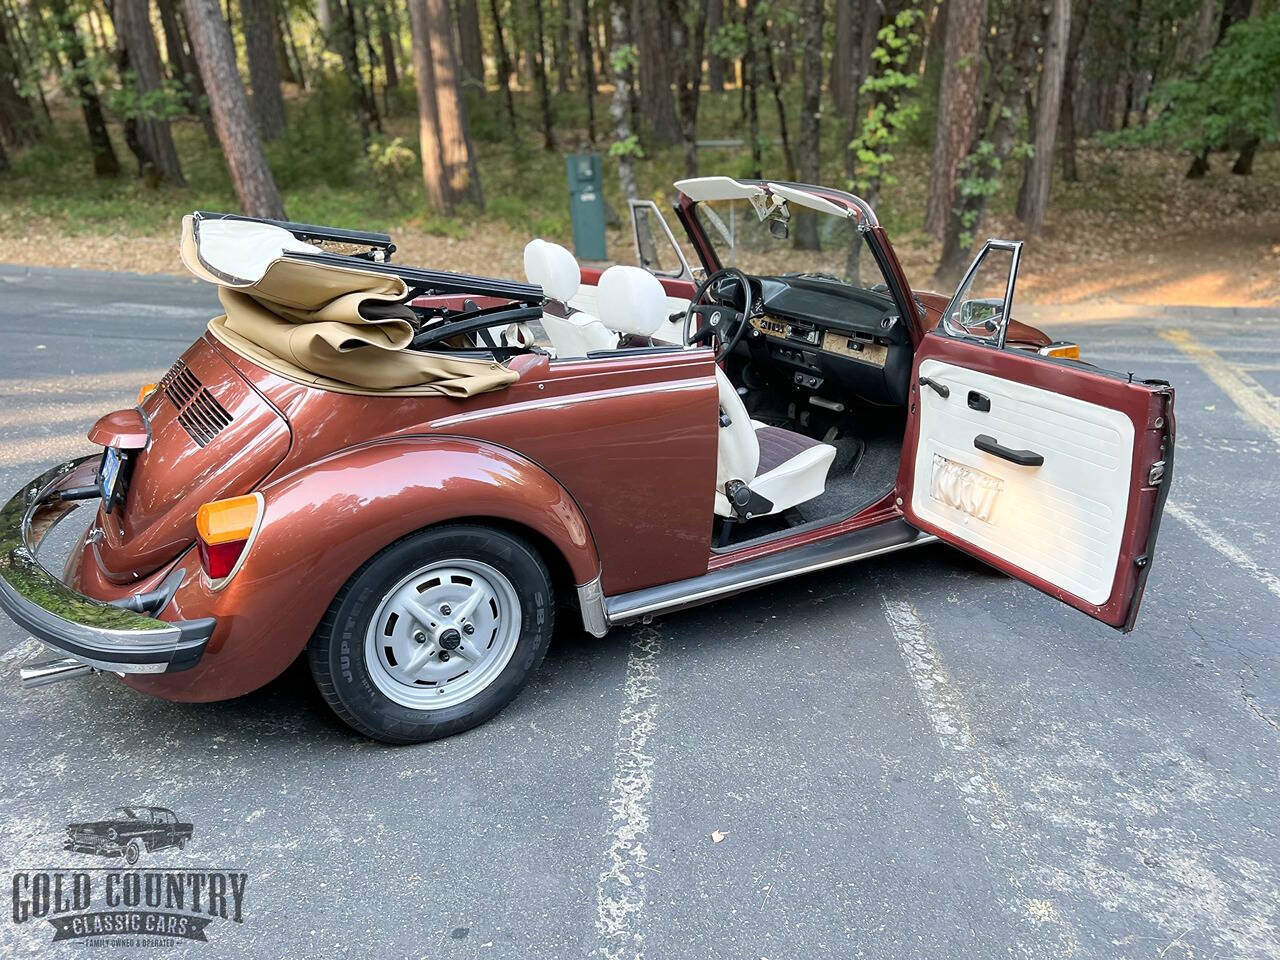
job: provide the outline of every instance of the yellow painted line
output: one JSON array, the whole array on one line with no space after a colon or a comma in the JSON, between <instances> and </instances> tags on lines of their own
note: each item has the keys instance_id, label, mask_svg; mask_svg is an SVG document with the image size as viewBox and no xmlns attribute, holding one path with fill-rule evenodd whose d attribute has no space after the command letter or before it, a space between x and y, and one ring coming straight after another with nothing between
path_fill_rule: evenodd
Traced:
<instances>
[{"instance_id":1,"label":"yellow painted line","mask_svg":"<svg viewBox=\"0 0 1280 960\"><path fill-rule=\"evenodd\" d=\"M1276 445L1280 448L1280 410L1274 397L1252 377L1237 366L1226 361L1214 350L1196 340L1184 329L1161 330L1160 336L1196 362L1200 367L1243 413L1265 431Z\"/></svg>"}]
</instances>

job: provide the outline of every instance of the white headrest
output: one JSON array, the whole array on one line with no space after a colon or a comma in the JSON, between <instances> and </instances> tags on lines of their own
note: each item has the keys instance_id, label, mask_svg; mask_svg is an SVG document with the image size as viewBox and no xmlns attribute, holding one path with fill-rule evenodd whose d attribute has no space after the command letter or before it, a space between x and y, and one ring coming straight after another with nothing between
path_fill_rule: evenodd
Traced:
<instances>
[{"instance_id":1,"label":"white headrest","mask_svg":"<svg viewBox=\"0 0 1280 960\"><path fill-rule=\"evenodd\" d=\"M650 337L659 329L669 313L665 291L658 278L638 267L618 265L606 269L599 279L597 307L603 323L610 329L620 333Z\"/></svg>"},{"instance_id":2,"label":"white headrest","mask_svg":"<svg viewBox=\"0 0 1280 960\"><path fill-rule=\"evenodd\" d=\"M581 270L572 253L562 246L540 239L534 239L527 244L524 250L524 268L529 282L540 285L548 298L566 302L576 294L581 284Z\"/></svg>"}]
</instances>

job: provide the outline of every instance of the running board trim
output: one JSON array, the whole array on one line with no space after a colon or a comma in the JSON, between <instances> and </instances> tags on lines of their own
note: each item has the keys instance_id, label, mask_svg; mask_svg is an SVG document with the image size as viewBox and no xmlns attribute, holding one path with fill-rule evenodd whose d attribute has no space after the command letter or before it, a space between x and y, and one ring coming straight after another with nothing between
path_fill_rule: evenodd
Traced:
<instances>
[{"instance_id":1,"label":"running board trim","mask_svg":"<svg viewBox=\"0 0 1280 960\"><path fill-rule=\"evenodd\" d=\"M744 562L686 580L646 588L629 593L605 598L605 605L609 624L614 625L679 608L690 606L792 577L916 546L936 542L938 537L923 533L899 519L800 547Z\"/></svg>"}]
</instances>

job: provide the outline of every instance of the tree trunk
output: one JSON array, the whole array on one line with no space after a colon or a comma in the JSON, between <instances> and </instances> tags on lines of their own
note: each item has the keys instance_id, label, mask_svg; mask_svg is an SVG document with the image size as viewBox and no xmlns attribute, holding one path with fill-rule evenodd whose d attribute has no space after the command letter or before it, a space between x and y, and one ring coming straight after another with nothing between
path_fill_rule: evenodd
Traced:
<instances>
[{"instance_id":1,"label":"tree trunk","mask_svg":"<svg viewBox=\"0 0 1280 960\"><path fill-rule=\"evenodd\" d=\"M425 0L409 0L412 57L414 68L419 120L419 139L424 187L429 208L443 212L452 212L452 200L445 176L439 124L433 60L431 49L430 30Z\"/></svg>"},{"instance_id":2,"label":"tree trunk","mask_svg":"<svg viewBox=\"0 0 1280 960\"><path fill-rule=\"evenodd\" d=\"M578 0L575 10L576 41L580 87L585 99L587 111L588 144L594 145L598 137L595 101L597 90L597 86L591 37L591 21L590 0Z\"/></svg>"},{"instance_id":3,"label":"tree trunk","mask_svg":"<svg viewBox=\"0 0 1280 960\"><path fill-rule=\"evenodd\" d=\"M209 142L213 145L217 140L208 106L205 88L185 30L180 9L176 4L176 0L156 0L165 39L166 55L171 75L183 87L185 104L191 114L200 118Z\"/></svg>"},{"instance_id":4,"label":"tree trunk","mask_svg":"<svg viewBox=\"0 0 1280 960\"><path fill-rule=\"evenodd\" d=\"M802 99L799 132L798 154L800 179L805 183L816 184L821 180L820 159L820 117L823 82L823 0L803 0L800 10L801 73ZM805 211L799 215L793 231L793 246L798 249L817 250L819 246L818 219L811 211Z\"/></svg>"},{"instance_id":5,"label":"tree trunk","mask_svg":"<svg viewBox=\"0 0 1280 960\"><path fill-rule=\"evenodd\" d=\"M848 113L852 105L852 82L853 63L857 56L854 0L834 0L835 11L834 44L831 61L830 90L835 110L842 116Z\"/></svg>"},{"instance_id":6,"label":"tree trunk","mask_svg":"<svg viewBox=\"0 0 1280 960\"><path fill-rule=\"evenodd\" d=\"M272 28L278 74L283 82L301 85L301 75L293 60L287 45L285 31L281 22L281 6L278 0L267 0L268 10L272 23Z\"/></svg>"},{"instance_id":7,"label":"tree trunk","mask_svg":"<svg viewBox=\"0 0 1280 960\"><path fill-rule=\"evenodd\" d=\"M554 123L545 58L545 20L542 0L532 0L535 19L534 23L536 32L534 39L533 62L536 83L538 90L540 111L544 141L544 150L551 151L555 150Z\"/></svg>"},{"instance_id":8,"label":"tree trunk","mask_svg":"<svg viewBox=\"0 0 1280 960\"><path fill-rule=\"evenodd\" d=\"M1079 178L1076 150L1077 131L1076 114L1076 90L1079 83L1080 71L1081 48L1093 0L1075 0L1075 8L1072 14L1061 107L1060 133L1062 144L1062 177L1065 182L1077 182Z\"/></svg>"},{"instance_id":9,"label":"tree trunk","mask_svg":"<svg viewBox=\"0 0 1280 960\"><path fill-rule=\"evenodd\" d=\"M940 240L946 229L959 166L975 135L980 94L982 40L986 32L987 0L951 0L946 19L943 61L934 149L925 219L925 230Z\"/></svg>"},{"instance_id":10,"label":"tree trunk","mask_svg":"<svg viewBox=\"0 0 1280 960\"><path fill-rule=\"evenodd\" d=\"M1252 171L1254 158L1257 150L1260 145L1260 138L1254 136L1245 141L1236 160L1231 169L1232 173L1238 175L1251 175Z\"/></svg>"},{"instance_id":11,"label":"tree trunk","mask_svg":"<svg viewBox=\"0 0 1280 960\"><path fill-rule=\"evenodd\" d=\"M0 176L4 175L10 172L11 166L7 153L4 147L3 140L0 140Z\"/></svg>"},{"instance_id":12,"label":"tree trunk","mask_svg":"<svg viewBox=\"0 0 1280 960\"><path fill-rule=\"evenodd\" d=\"M637 51L641 112L648 122L651 139L656 145L671 145L680 141L681 132L672 89L674 55L670 22L661 0L636 0L635 6L637 27Z\"/></svg>"},{"instance_id":13,"label":"tree trunk","mask_svg":"<svg viewBox=\"0 0 1280 960\"><path fill-rule=\"evenodd\" d=\"M399 85L398 53L397 44L392 33L392 17L385 4L381 4L377 11L378 21L379 43L381 50L386 80L386 91L397 89ZM400 27L397 21L396 28ZM483 77L480 84L483 85Z\"/></svg>"},{"instance_id":14,"label":"tree trunk","mask_svg":"<svg viewBox=\"0 0 1280 960\"><path fill-rule=\"evenodd\" d=\"M276 25L270 0L239 0L252 93L251 107L264 139L270 141L282 136L285 126L285 108L281 91L276 49Z\"/></svg>"},{"instance_id":15,"label":"tree trunk","mask_svg":"<svg viewBox=\"0 0 1280 960\"><path fill-rule=\"evenodd\" d=\"M328 46L333 29L333 16L330 0L316 0L316 18L324 43Z\"/></svg>"},{"instance_id":16,"label":"tree trunk","mask_svg":"<svg viewBox=\"0 0 1280 960\"><path fill-rule=\"evenodd\" d=\"M246 215L274 219L285 219L285 210L270 169L263 146L249 108L247 96L237 69L232 39L216 0L185 0L186 19L194 51L205 87L209 90L214 123L242 210Z\"/></svg>"},{"instance_id":17,"label":"tree trunk","mask_svg":"<svg viewBox=\"0 0 1280 960\"><path fill-rule=\"evenodd\" d=\"M458 76L458 66L453 47L453 34L449 11L448 0L425 0L426 20L433 71L437 119L440 136L440 149L446 187L451 202L469 201L482 208L483 201L471 143L468 118Z\"/></svg>"},{"instance_id":18,"label":"tree trunk","mask_svg":"<svg viewBox=\"0 0 1280 960\"><path fill-rule=\"evenodd\" d=\"M135 77L135 87L140 98L162 91L165 81L150 17L149 0L115 0L114 9L115 26L127 52L128 64ZM185 187L185 181L167 118L143 116L134 117L138 140L155 178Z\"/></svg>"},{"instance_id":19,"label":"tree trunk","mask_svg":"<svg viewBox=\"0 0 1280 960\"><path fill-rule=\"evenodd\" d=\"M4 8L8 15L12 30L12 39L17 43L10 51L15 58L15 63L31 64L35 62L30 45L27 41L17 9L10 6L6 0ZM52 122L52 116L43 87L42 78L38 76L32 79L42 111L48 121ZM31 14L38 32L43 32L44 24L43 17L37 7ZM55 50L46 46L46 50L55 68L61 69ZM15 72L14 77L19 77Z\"/></svg>"},{"instance_id":20,"label":"tree trunk","mask_svg":"<svg viewBox=\"0 0 1280 960\"><path fill-rule=\"evenodd\" d=\"M373 124L373 110L370 105L368 92L364 82L358 55L354 4L360 0L336 0L338 17L333 24L332 39L343 62L344 69L352 91L353 106L357 121L362 144L367 146L371 140Z\"/></svg>"},{"instance_id":21,"label":"tree trunk","mask_svg":"<svg viewBox=\"0 0 1280 960\"><path fill-rule=\"evenodd\" d=\"M625 202L635 199L639 196L633 160L635 134L630 122L631 110L631 69L619 66L627 61L632 51L629 32L627 0L610 0L610 16L613 43L610 60L615 64L614 89L609 111L613 129L621 191Z\"/></svg>"},{"instance_id":22,"label":"tree trunk","mask_svg":"<svg viewBox=\"0 0 1280 960\"><path fill-rule=\"evenodd\" d=\"M562 95L569 94L572 75L573 57L570 52L572 48L570 33L570 18L567 13L567 5L572 0L563 0L554 7L556 18L556 28L554 32L553 55L556 67L557 92Z\"/></svg>"},{"instance_id":23,"label":"tree trunk","mask_svg":"<svg viewBox=\"0 0 1280 960\"><path fill-rule=\"evenodd\" d=\"M706 36L709 44L714 44L718 33L724 24L724 0L706 0L705 19ZM714 52L708 52L706 59L707 69L707 79L709 90L718 93L724 91L726 76L726 64L724 58Z\"/></svg>"},{"instance_id":24,"label":"tree trunk","mask_svg":"<svg viewBox=\"0 0 1280 960\"><path fill-rule=\"evenodd\" d=\"M1065 71L1070 20L1070 0L1052 0L1051 11L1044 52L1044 59L1036 105L1034 151L1027 174L1027 202L1023 217L1029 236L1040 234L1048 206L1055 155L1054 150L1058 126Z\"/></svg>"},{"instance_id":25,"label":"tree trunk","mask_svg":"<svg viewBox=\"0 0 1280 960\"><path fill-rule=\"evenodd\" d=\"M980 231L987 204L1010 153L1020 122L1026 91L1030 89L1036 66L1036 45L1028 35L1039 30L1038 18L1027 17L1025 10L1011 4L988 34L988 58L991 68L982 103L974 141L960 168L965 177L987 188L961 190L958 183L954 193L940 261L932 280L933 286L945 289L954 286L969 261L969 252Z\"/></svg>"},{"instance_id":26,"label":"tree trunk","mask_svg":"<svg viewBox=\"0 0 1280 960\"><path fill-rule=\"evenodd\" d=\"M16 147L34 144L38 139L39 132L30 103L19 91L18 86L21 80L21 72L18 59L10 44L4 16L0 15L0 137Z\"/></svg>"},{"instance_id":27,"label":"tree trunk","mask_svg":"<svg viewBox=\"0 0 1280 960\"><path fill-rule=\"evenodd\" d=\"M516 136L516 117L510 79L512 72L512 64L503 32L498 0L490 0L490 8L494 26L494 35L498 83L503 95L503 101L507 112L508 128L513 141Z\"/></svg>"},{"instance_id":28,"label":"tree trunk","mask_svg":"<svg viewBox=\"0 0 1280 960\"><path fill-rule=\"evenodd\" d=\"M847 123L844 140L845 146L845 174L852 181L856 174L857 158L850 145L861 131L860 94L861 88L871 70L872 56L877 44L877 37L881 21L881 8L875 3L864 3L861 8L861 15L855 23L855 55L850 71L849 107L845 114Z\"/></svg>"},{"instance_id":29,"label":"tree trunk","mask_svg":"<svg viewBox=\"0 0 1280 960\"><path fill-rule=\"evenodd\" d=\"M767 76L778 119L779 132L788 179L793 181L797 179L795 159L789 134L787 120L787 111L781 95L781 82L775 64L772 45L766 23L762 20L757 20L760 30L760 42L757 47L757 55L761 47L764 52L764 64L767 70Z\"/></svg>"},{"instance_id":30,"label":"tree trunk","mask_svg":"<svg viewBox=\"0 0 1280 960\"><path fill-rule=\"evenodd\" d=\"M677 100L686 177L697 177L697 122L702 76L703 51L705 46L706 24L706 4L695 2L687 13L694 18L692 24L686 21L684 12L676 5L672 4L673 48L678 59Z\"/></svg>"},{"instance_id":31,"label":"tree trunk","mask_svg":"<svg viewBox=\"0 0 1280 960\"><path fill-rule=\"evenodd\" d=\"M363 42L367 66L366 81L362 86L374 130L380 135L383 131L381 116L377 108L376 85L376 68L378 60L373 44L373 27L370 21L370 11L368 3L349 0L349 7L354 11L356 36Z\"/></svg>"},{"instance_id":32,"label":"tree trunk","mask_svg":"<svg viewBox=\"0 0 1280 960\"><path fill-rule=\"evenodd\" d=\"M1193 64L1198 66L1207 58L1214 45L1218 16L1218 6L1219 0L1201 0L1192 41L1191 59Z\"/></svg>"},{"instance_id":33,"label":"tree trunk","mask_svg":"<svg viewBox=\"0 0 1280 960\"><path fill-rule=\"evenodd\" d=\"M757 34L755 0L743 0L743 21L745 36L745 47L742 66L744 104L747 116L748 134L752 164L752 176L756 179L763 179L763 163L758 101L758 91L762 74L761 65L760 38Z\"/></svg>"},{"instance_id":34,"label":"tree trunk","mask_svg":"<svg viewBox=\"0 0 1280 960\"><path fill-rule=\"evenodd\" d=\"M483 45L478 8L476 0L460 0L457 6L459 46L461 65L465 82L483 93L485 78L483 55Z\"/></svg>"},{"instance_id":35,"label":"tree trunk","mask_svg":"<svg viewBox=\"0 0 1280 960\"><path fill-rule=\"evenodd\" d=\"M96 176L113 177L120 173L120 164L110 139L98 94L89 73L86 52L75 25L75 15L68 9L67 0L50 0L49 6L62 39L62 45L73 74L73 82L86 125Z\"/></svg>"}]
</instances>

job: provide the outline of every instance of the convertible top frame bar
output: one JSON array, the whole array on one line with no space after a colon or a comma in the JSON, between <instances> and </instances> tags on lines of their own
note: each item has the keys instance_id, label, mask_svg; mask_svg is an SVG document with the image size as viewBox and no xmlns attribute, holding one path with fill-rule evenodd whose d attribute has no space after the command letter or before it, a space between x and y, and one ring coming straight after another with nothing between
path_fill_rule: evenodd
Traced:
<instances>
[{"instance_id":1,"label":"convertible top frame bar","mask_svg":"<svg viewBox=\"0 0 1280 960\"><path fill-rule=\"evenodd\" d=\"M265 223L285 229L304 242L335 242L366 246L379 250L387 259L397 248L390 235L383 233L360 231L294 222L252 217L219 212L197 211L196 217L206 220L233 220Z\"/></svg>"}]
</instances>

